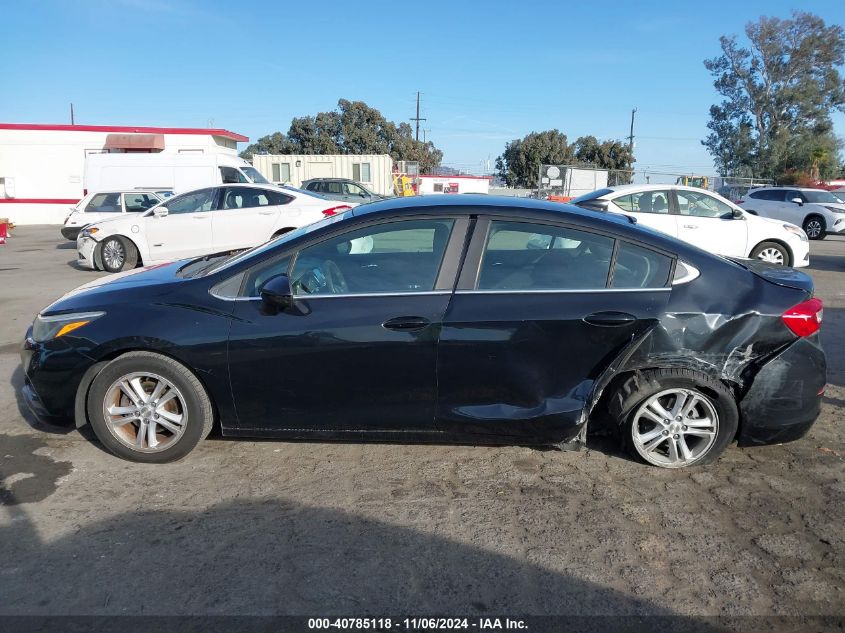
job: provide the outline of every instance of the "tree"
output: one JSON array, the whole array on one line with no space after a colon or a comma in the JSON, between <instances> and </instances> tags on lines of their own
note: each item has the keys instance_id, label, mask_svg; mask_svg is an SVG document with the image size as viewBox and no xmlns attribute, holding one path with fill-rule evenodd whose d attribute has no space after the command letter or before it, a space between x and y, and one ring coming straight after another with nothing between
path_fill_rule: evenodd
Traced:
<instances>
[{"instance_id":1,"label":"tree","mask_svg":"<svg viewBox=\"0 0 845 633\"><path fill-rule=\"evenodd\" d=\"M838 25L827 26L822 19L809 13L795 12L790 20L762 17L756 22L745 25L748 48L741 46L735 36L719 38L722 54L703 63L713 76L715 89L725 99L710 109L709 135L702 142L709 150L723 176L738 170L758 177L774 177L788 170L818 170L821 175L828 175L837 169L835 153L824 159L824 155L840 145L834 135L830 115L835 110L845 112L845 83L838 70L845 60L845 31Z\"/></svg>"},{"instance_id":2,"label":"tree","mask_svg":"<svg viewBox=\"0 0 845 633\"><path fill-rule=\"evenodd\" d=\"M249 145L240 155L246 159L257 153L284 154L389 154L395 160L418 161L422 173L429 173L440 164L443 154L431 141L425 143L414 140L411 126L403 122L398 125L388 120L377 110L363 102L340 99L336 111L321 112L315 115L293 118L287 135L278 132L261 138L254 144Z\"/></svg>"},{"instance_id":3,"label":"tree","mask_svg":"<svg viewBox=\"0 0 845 633\"><path fill-rule=\"evenodd\" d=\"M513 187L531 188L536 187L539 169L542 164L564 164L572 162L572 149L568 143L566 135L557 130L556 129L540 132L532 132L521 139L516 139L506 144L504 152L496 159L496 168L499 176L504 179L508 186Z\"/></svg>"},{"instance_id":4,"label":"tree","mask_svg":"<svg viewBox=\"0 0 845 633\"><path fill-rule=\"evenodd\" d=\"M629 145L617 140L607 140L600 142L595 136L585 136L577 139L574 144L574 157L578 164L594 166L616 172L611 175L610 181L615 184L626 184L632 181L632 166L635 161Z\"/></svg>"}]
</instances>

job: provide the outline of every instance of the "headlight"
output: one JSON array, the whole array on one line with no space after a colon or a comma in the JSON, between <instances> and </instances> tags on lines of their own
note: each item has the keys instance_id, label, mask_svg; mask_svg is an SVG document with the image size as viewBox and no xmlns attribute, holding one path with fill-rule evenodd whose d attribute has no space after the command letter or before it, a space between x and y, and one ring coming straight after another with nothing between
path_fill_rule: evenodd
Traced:
<instances>
[{"instance_id":1,"label":"headlight","mask_svg":"<svg viewBox=\"0 0 845 633\"><path fill-rule=\"evenodd\" d=\"M99 228L95 227L90 227L84 229L80 232L79 237L86 237L93 238L93 235L99 231Z\"/></svg>"},{"instance_id":2,"label":"headlight","mask_svg":"<svg viewBox=\"0 0 845 633\"><path fill-rule=\"evenodd\" d=\"M63 336L104 315L104 312L85 312L83 313L75 313L47 316L38 315L33 323L33 339L37 342L43 342Z\"/></svg>"},{"instance_id":3,"label":"headlight","mask_svg":"<svg viewBox=\"0 0 845 633\"><path fill-rule=\"evenodd\" d=\"M808 241L808 238L805 232L797 226L789 224L783 224L783 228L787 231L799 237L803 241Z\"/></svg>"}]
</instances>

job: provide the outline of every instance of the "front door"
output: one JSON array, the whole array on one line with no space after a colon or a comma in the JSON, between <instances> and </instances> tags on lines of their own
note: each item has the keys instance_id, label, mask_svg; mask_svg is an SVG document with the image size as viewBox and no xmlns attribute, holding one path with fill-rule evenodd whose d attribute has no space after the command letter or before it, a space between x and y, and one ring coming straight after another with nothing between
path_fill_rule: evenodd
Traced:
<instances>
[{"instance_id":1,"label":"front door","mask_svg":"<svg viewBox=\"0 0 845 633\"><path fill-rule=\"evenodd\" d=\"M440 217L432 219L383 220L367 227L344 231L292 254L259 264L246 274L242 292L246 300L236 301L229 346L230 377L240 428L261 432L326 430L369 431L432 431L436 404L436 348L442 320L450 299L457 267L457 257L443 257L462 244L466 221ZM264 281L278 274L288 274L294 295L294 305L282 311L268 310L258 296Z\"/></svg>"},{"instance_id":2,"label":"front door","mask_svg":"<svg viewBox=\"0 0 845 633\"><path fill-rule=\"evenodd\" d=\"M212 214L215 206L216 190L212 188L207 188L170 198L164 204L168 210L168 215L163 217L152 215L144 217L146 238L149 252L148 263L169 261L213 253L212 228Z\"/></svg>"},{"instance_id":3,"label":"front door","mask_svg":"<svg viewBox=\"0 0 845 633\"><path fill-rule=\"evenodd\" d=\"M438 429L455 433L478 433L541 441L559 441L573 437L580 428L583 409L597 377L624 346L650 326L663 311L670 295L668 280L672 257L638 245L565 226L523 222L478 220L459 284L443 322L438 355Z\"/></svg>"},{"instance_id":4,"label":"front door","mask_svg":"<svg viewBox=\"0 0 845 633\"><path fill-rule=\"evenodd\" d=\"M678 237L709 252L725 256L748 257L749 251L747 225L744 218L734 217L732 207L710 195L702 191L679 190L675 190L678 213Z\"/></svg>"}]
</instances>

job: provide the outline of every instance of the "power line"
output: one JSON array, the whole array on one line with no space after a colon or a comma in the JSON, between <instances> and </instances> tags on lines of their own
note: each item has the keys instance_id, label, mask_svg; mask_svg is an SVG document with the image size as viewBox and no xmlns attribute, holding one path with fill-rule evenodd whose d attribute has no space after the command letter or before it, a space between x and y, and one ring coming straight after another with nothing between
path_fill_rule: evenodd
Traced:
<instances>
[{"instance_id":1,"label":"power line","mask_svg":"<svg viewBox=\"0 0 845 633\"><path fill-rule=\"evenodd\" d=\"M426 118L420 118L420 93L421 92L417 91L416 96L416 117L412 117L410 120L416 122L416 126L415 139L418 143L419 139L420 125L420 121L426 121Z\"/></svg>"}]
</instances>

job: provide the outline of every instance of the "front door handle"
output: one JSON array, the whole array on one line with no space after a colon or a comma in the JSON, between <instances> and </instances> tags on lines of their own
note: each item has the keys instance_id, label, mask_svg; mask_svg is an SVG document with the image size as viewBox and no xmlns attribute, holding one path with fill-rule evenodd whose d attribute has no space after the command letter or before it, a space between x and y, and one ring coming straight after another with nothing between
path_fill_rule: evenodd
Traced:
<instances>
[{"instance_id":1,"label":"front door handle","mask_svg":"<svg viewBox=\"0 0 845 633\"><path fill-rule=\"evenodd\" d=\"M686 224L682 227L689 229L697 229L698 227L698 225Z\"/></svg>"},{"instance_id":2,"label":"front door handle","mask_svg":"<svg viewBox=\"0 0 845 633\"><path fill-rule=\"evenodd\" d=\"M259 214L262 215L272 215L276 212L271 210L272 211L259 211Z\"/></svg>"},{"instance_id":3,"label":"front door handle","mask_svg":"<svg viewBox=\"0 0 845 633\"><path fill-rule=\"evenodd\" d=\"M397 317L390 319L382 324L385 329L408 331L420 330L430 325L430 321L424 317L410 316L406 316L402 317Z\"/></svg>"},{"instance_id":4,"label":"front door handle","mask_svg":"<svg viewBox=\"0 0 845 633\"><path fill-rule=\"evenodd\" d=\"M201 220L206 219L209 217L206 215L193 215L192 217L197 220Z\"/></svg>"},{"instance_id":5,"label":"front door handle","mask_svg":"<svg viewBox=\"0 0 845 633\"><path fill-rule=\"evenodd\" d=\"M627 313L614 311L603 311L594 313L586 316L583 320L590 324L600 326L611 326L609 327L629 325L637 321L635 316Z\"/></svg>"}]
</instances>

